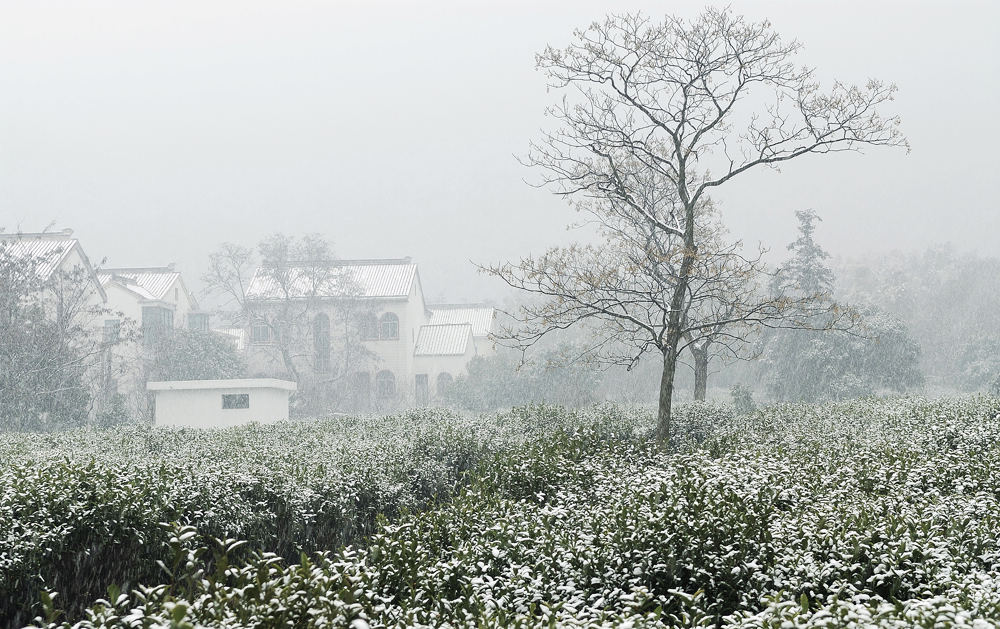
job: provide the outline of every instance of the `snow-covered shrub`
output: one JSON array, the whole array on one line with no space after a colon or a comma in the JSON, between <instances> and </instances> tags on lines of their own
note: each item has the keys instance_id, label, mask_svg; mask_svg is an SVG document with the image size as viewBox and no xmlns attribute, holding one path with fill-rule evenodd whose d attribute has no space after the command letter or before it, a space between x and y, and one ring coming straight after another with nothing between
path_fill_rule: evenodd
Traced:
<instances>
[{"instance_id":1,"label":"snow-covered shrub","mask_svg":"<svg viewBox=\"0 0 1000 629\"><path fill-rule=\"evenodd\" d=\"M550 473L526 454L509 455L525 462L521 471L506 465L506 454L518 449L527 452L544 436L598 423L604 439L627 439L635 433L636 414L603 407L574 413L555 407L531 407L476 418L444 410L415 410L388 417L343 417L270 425L252 425L216 431L129 426L48 434L0 434L0 618L27 623L41 588L60 591L60 605L74 613L115 584L128 591L139 583L157 583L165 576L156 563L169 549L169 536L159 523L176 521L194 525L201 535L247 540L250 548L269 551L294 562L305 552L340 548L375 532L380 517L393 519L452 496L475 468L531 485L533 475Z\"/></svg>"},{"instance_id":2,"label":"snow-covered shrub","mask_svg":"<svg viewBox=\"0 0 1000 629\"><path fill-rule=\"evenodd\" d=\"M230 561L225 549L232 545L178 527L171 532L171 580L96 603L80 627L147 626L347 626L354 621L376 626L499 626L990 627L1000 618L1000 474L1000 400L979 397L947 401L867 400L827 406L787 405L763 408L751 417L723 413L681 434L702 434L671 449L627 436L643 432L642 423L629 426L615 410L596 425L563 426L547 437L497 455L452 501L384 523L365 547L318 553L286 567L277 556L258 553L243 561ZM536 409L545 422L564 423L566 418L546 408ZM518 424L516 413L501 420Z\"/></svg>"},{"instance_id":3,"label":"snow-covered shrub","mask_svg":"<svg viewBox=\"0 0 1000 629\"><path fill-rule=\"evenodd\" d=\"M731 396L731 403L735 411L740 414L747 414L752 413L757 409L756 404L753 398L753 391L747 386L740 384L734 384L731 388L730 392Z\"/></svg>"}]
</instances>

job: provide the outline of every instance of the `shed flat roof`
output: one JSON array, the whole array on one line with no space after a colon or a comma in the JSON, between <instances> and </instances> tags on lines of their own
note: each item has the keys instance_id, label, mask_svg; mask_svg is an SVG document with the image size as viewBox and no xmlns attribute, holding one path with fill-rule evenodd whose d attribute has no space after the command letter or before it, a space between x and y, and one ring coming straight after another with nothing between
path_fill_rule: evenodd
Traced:
<instances>
[{"instance_id":1,"label":"shed flat roof","mask_svg":"<svg viewBox=\"0 0 1000 629\"><path fill-rule=\"evenodd\" d=\"M252 379L206 380L172 381L156 381L147 383L147 390L152 391L177 390L197 390L216 389L220 390L243 389L279 389L293 391L298 388L295 382L269 378L257 378Z\"/></svg>"}]
</instances>

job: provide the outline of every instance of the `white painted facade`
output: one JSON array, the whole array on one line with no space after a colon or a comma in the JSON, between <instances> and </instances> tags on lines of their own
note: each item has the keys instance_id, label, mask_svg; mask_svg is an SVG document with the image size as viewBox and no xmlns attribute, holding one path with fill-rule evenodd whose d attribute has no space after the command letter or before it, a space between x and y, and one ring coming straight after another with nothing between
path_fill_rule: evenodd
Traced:
<instances>
[{"instance_id":1,"label":"white painted facade","mask_svg":"<svg viewBox=\"0 0 1000 629\"><path fill-rule=\"evenodd\" d=\"M450 305L444 319L448 325L462 325L480 334L468 333L460 340L452 339L448 347L418 349L421 331L439 324L431 324L436 312L426 302L416 265L406 258L389 260L341 261L345 272L353 272L361 285L361 296L351 298L361 303L379 325L379 338L366 338L362 344L372 357L351 364L349 377L353 392L348 407L355 409L385 410L411 405L431 404L437 400L439 378L453 379L465 373L469 361L478 354L489 355L493 353L488 334L492 331L493 309L487 306ZM251 324L245 332L247 361L250 375L257 377L289 377L278 343L271 339L255 338ZM281 308L280 297L267 292L268 280L257 280L263 271L259 270L248 290L248 297L255 301L255 308L265 317ZM338 295L314 297L309 316L323 315L329 318L332 330L344 331ZM291 354L300 373L310 373L316 363L309 354L312 350L311 340L305 338ZM398 323L396 336L382 334L382 320L388 315L394 315Z\"/></svg>"},{"instance_id":2,"label":"white painted facade","mask_svg":"<svg viewBox=\"0 0 1000 629\"><path fill-rule=\"evenodd\" d=\"M149 382L146 389L154 394L154 424L161 426L169 426L201 428L218 428L246 424L252 422L269 423L288 419L290 394L296 389L295 383L276 379L238 379L234 380L216 380Z\"/></svg>"},{"instance_id":3,"label":"white painted facade","mask_svg":"<svg viewBox=\"0 0 1000 629\"><path fill-rule=\"evenodd\" d=\"M199 312L197 301L187 288L179 272L169 265L164 267L121 267L100 269L97 275L107 296L107 314L102 322L107 332L128 322L135 326L141 338L134 342L121 344L114 348L111 360L115 365L112 389L123 398L126 407L134 416L151 416L150 399L145 384L146 376L142 364L152 358L157 339L166 337L174 329L190 327L191 315ZM208 330L208 314L203 314L203 329Z\"/></svg>"},{"instance_id":4,"label":"white painted facade","mask_svg":"<svg viewBox=\"0 0 1000 629\"><path fill-rule=\"evenodd\" d=\"M150 322L146 320L150 314L158 309L169 312L173 328L189 328L190 315L199 312L197 301L187 288L179 272L175 271L172 266L162 267L110 268L101 269L98 275L102 285L108 296L108 307L114 311L144 327L148 327Z\"/></svg>"}]
</instances>

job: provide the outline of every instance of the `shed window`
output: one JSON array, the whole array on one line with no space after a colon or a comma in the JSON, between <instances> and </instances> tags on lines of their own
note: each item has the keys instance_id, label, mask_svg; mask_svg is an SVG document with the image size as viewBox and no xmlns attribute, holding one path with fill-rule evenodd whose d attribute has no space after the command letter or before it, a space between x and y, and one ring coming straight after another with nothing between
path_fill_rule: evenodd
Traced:
<instances>
[{"instance_id":1,"label":"shed window","mask_svg":"<svg viewBox=\"0 0 1000 629\"><path fill-rule=\"evenodd\" d=\"M249 409L249 394L222 394L222 409Z\"/></svg>"}]
</instances>

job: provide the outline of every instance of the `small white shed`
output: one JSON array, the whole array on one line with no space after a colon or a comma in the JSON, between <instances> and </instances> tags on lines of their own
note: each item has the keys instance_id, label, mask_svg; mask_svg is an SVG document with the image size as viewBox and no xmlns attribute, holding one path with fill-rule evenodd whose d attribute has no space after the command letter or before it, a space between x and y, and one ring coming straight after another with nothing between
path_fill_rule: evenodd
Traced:
<instances>
[{"instance_id":1,"label":"small white shed","mask_svg":"<svg viewBox=\"0 0 1000 629\"><path fill-rule=\"evenodd\" d=\"M202 428L215 428L244 424L254 421L265 423L288 419L290 393L296 390L296 383L277 379L262 378L250 379L175 381L147 382L147 389L155 394L154 410L154 424L164 426L182 426Z\"/></svg>"}]
</instances>

